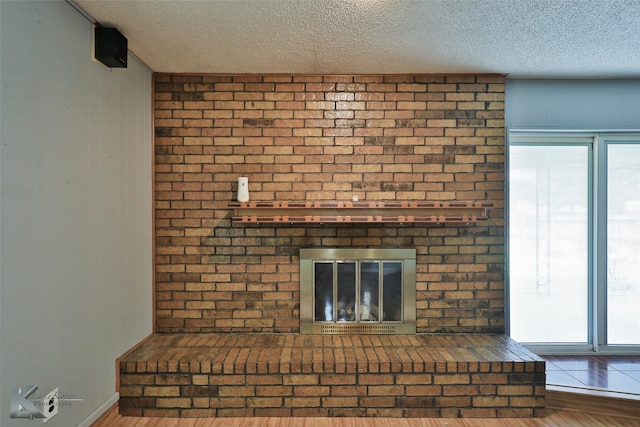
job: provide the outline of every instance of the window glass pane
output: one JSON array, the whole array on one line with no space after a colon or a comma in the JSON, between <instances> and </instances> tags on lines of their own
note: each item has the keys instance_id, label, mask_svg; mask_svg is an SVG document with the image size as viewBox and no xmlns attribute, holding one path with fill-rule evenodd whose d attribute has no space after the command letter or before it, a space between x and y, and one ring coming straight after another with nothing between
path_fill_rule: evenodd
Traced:
<instances>
[{"instance_id":1,"label":"window glass pane","mask_svg":"<svg viewBox=\"0 0 640 427\"><path fill-rule=\"evenodd\" d=\"M318 262L314 264L314 299L315 303L314 312L314 321L333 321L333 263L328 262L322 263Z\"/></svg>"},{"instance_id":2,"label":"window glass pane","mask_svg":"<svg viewBox=\"0 0 640 427\"><path fill-rule=\"evenodd\" d=\"M589 149L586 145L568 146L517 146L510 146L509 169L509 284L510 322L511 336L518 341L533 343L588 343L588 264Z\"/></svg>"},{"instance_id":3,"label":"window glass pane","mask_svg":"<svg viewBox=\"0 0 640 427\"><path fill-rule=\"evenodd\" d=\"M384 262L383 269L383 321L402 321L402 263L398 262Z\"/></svg>"},{"instance_id":4,"label":"window glass pane","mask_svg":"<svg viewBox=\"0 0 640 427\"><path fill-rule=\"evenodd\" d=\"M640 302L640 145L630 144L608 144L607 247L607 344L640 344L640 318L638 312Z\"/></svg>"},{"instance_id":5,"label":"window glass pane","mask_svg":"<svg viewBox=\"0 0 640 427\"><path fill-rule=\"evenodd\" d=\"M360 293L360 321L379 321L379 280L380 262L367 262L363 261L360 265L361 270Z\"/></svg>"},{"instance_id":6,"label":"window glass pane","mask_svg":"<svg viewBox=\"0 0 640 427\"><path fill-rule=\"evenodd\" d=\"M337 295L338 299L337 306L337 321L356 321L356 302L355 298L356 294L356 282L355 278L356 266L355 262L338 262L338 278Z\"/></svg>"}]
</instances>

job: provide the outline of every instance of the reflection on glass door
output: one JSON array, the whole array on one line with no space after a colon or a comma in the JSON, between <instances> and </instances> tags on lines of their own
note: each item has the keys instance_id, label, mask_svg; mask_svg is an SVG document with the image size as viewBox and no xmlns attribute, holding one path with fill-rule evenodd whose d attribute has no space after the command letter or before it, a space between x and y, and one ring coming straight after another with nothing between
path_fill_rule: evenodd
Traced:
<instances>
[{"instance_id":1,"label":"reflection on glass door","mask_svg":"<svg viewBox=\"0 0 640 427\"><path fill-rule=\"evenodd\" d=\"M314 322L351 322L390 323L403 321L403 270L404 266L402 261L359 260L357 261L340 261L324 262L318 261L314 263Z\"/></svg>"},{"instance_id":2,"label":"reflection on glass door","mask_svg":"<svg viewBox=\"0 0 640 427\"><path fill-rule=\"evenodd\" d=\"M384 274L383 303L384 310L383 321L401 321L402 317L402 264L398 262L388 262L384 264L383 272Z\"/></svg>"},{"instance_id":3,"label":"reflection on glass door","mask_svg":"<svg viewBox=\"0 0 640 427\"><path fill-rule=\"evenodd\" d=\"M369 321L379 321L379 297L380 281L379 279L380 261L364 261L360 263L361 268L360 291L360 320L364 322Z\"/></svg>"},{"instance_id":4,"label":"reflection on glass door","mask_svg":"<svg viewBox=\"0 0 640 427\"><path fill-rule=\"evenodd\" d=\"M333 308L334 292L333 263L329 262L317 262L314 267L314 299L315 303L314 318L319 321L325 321L330 322L334 320Z\"/></svg>"},{"instance_id":5,"label":"reflection on glass door","mask_svg":"<svg viewBox=\"0 0 640 427\"><path fill-rule=\"evenodd\" d=\"M621 144L609 143L607 151L607 274L607 344L640 344L640 316L638 312L640 305L640 144Z\"/></svg>"},{"instance_id":6,"label":"reflection on glass door","mask_svg":"<svg viewBox=\"0 0 640 427\"><path fill-rule=\"evenodd\" d=\"M589 145L514 145L510 147L509 164L509 286L510 334L515 340L532 343L587 343L589 339L589 161Z\"/></svg>"},{"instance_id":7,"label":"reflection on glass door","mask_svg":"<svg viewBox=\"0 0 640 427\"><path fill-rule=\"evenodd\" d=\"M337 314L337 321L356 321L356 316L357 304L355 296L356 296L356 262L337 262L337 302L336 306Z\"/></svg>"}]
</instances>

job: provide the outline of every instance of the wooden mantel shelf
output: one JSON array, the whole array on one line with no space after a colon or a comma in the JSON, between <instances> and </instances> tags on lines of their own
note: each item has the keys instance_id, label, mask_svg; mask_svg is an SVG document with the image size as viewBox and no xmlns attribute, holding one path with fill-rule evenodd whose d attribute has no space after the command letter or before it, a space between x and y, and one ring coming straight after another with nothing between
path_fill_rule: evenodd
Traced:
<instances>
[{"instance_id":1,"label":"wooden mantel shelf","mask_svg":"<svg viewBox=\"0 0 640 427\"><path fill-rule=\"evenodd\" d=\"M265 202L229 202L227 207L234 210L232 219L234 223L379 223L412 223L435 224L453 223L466 224L484 222L488 220L487 209L493 207L493 203L483 202L428 202L424 201L374 202L365 201L351 202L328 201L316 202Z\"/></svg>"}]
</instances>

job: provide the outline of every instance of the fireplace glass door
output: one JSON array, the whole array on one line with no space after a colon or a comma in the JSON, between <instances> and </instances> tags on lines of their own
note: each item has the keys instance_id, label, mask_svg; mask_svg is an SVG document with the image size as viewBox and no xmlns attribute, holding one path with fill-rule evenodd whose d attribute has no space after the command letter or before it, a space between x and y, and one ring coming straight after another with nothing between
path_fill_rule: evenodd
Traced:
<instances>
[{"instance_id":1,"label":"fireplace glass door","mask_svg":"<svg viewBox=\"0 0 640 427\"><path fill-rule=\"evenodd\" d=\"M347 250L329 250L329 254L325 254L324 250L318 249L313 252L311 259L304 259L303 255L309 255L308 250L301 250L301 329L303 333L340 332L369 333L407 333L415 330L415 251L409 251L409 259L398 258L407 255L407 250ZM310 319L308 312L312 311L314 316Z\"/></svg>"},{"instance_id":2,"label":"fireplace glass door","mask_svg":"<svg viewBox=\"0 0 640 427\"><path fill-rule=\"evenodd\" d=\"M343 261L325 262L314 262L314 297L315 313L314 322L331 322L335 320L339 322L402 322L402 263L395 261Z\"/></svg>"}]
</instances>

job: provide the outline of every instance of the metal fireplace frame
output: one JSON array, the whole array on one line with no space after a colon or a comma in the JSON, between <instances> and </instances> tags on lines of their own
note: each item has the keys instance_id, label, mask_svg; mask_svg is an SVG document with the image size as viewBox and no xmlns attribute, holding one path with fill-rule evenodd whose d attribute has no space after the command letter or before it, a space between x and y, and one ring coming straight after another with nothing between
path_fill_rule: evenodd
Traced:
<instances>
[{"instance_id":1,"label":"metal fireplace frame","mask_svg":"<svg viewBox=\"0 0 640 427\"><path fill-rule=\"evenodd\" d=\"M415 249L386 248L309 248L300 250L300 334L416 334L416 253ZM315 303L314 263L317 261L323 262L332 261L338 262L381 261L400 261L402 265L402 310L401 321L358 321L356 316L356 321L314 321Z\"/></svg>"}]
</instances>

